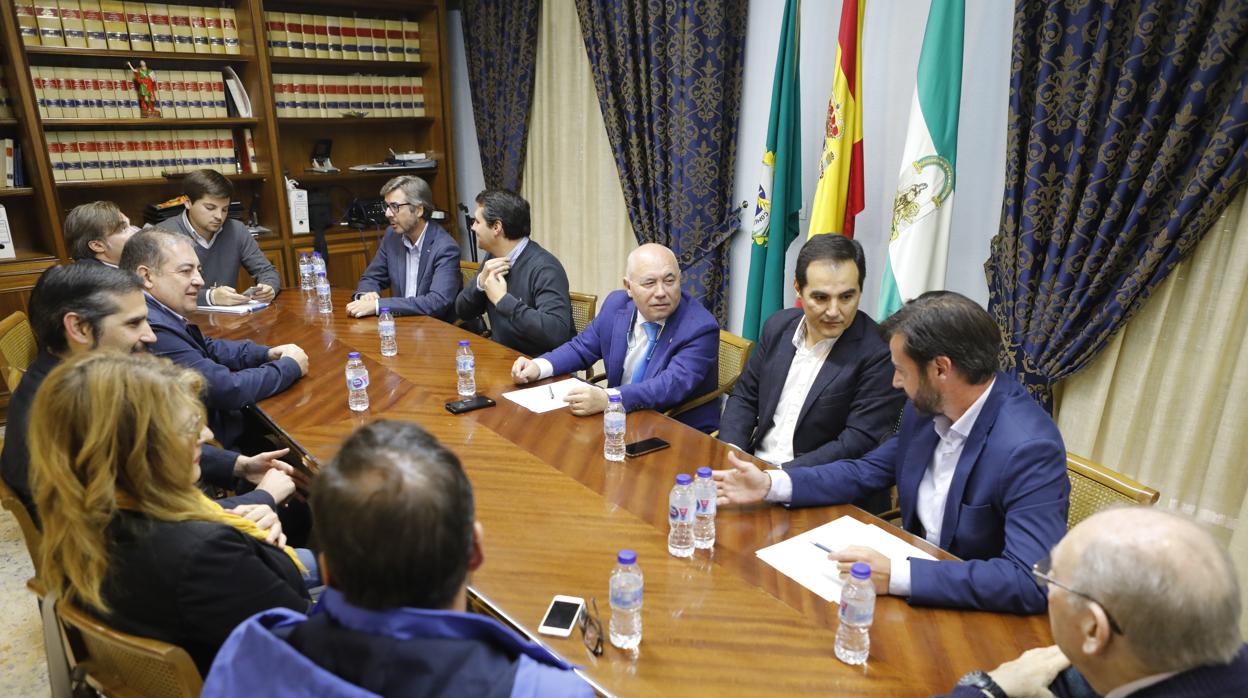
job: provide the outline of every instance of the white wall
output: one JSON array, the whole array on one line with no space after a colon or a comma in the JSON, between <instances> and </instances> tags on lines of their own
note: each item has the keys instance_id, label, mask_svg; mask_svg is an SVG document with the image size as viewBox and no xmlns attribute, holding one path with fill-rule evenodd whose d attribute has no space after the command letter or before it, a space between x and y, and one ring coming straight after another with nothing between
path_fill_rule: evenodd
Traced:
<instances>
[{"instance_id":1,"label":"white wall","mask_svg":"<svg viewBox=\"0 0 1248 698\"><path fill-rule=\"evenodd\" d=\"M1004 178L1004 158L1013 4L996 0L967 0L957 179L947 286L986 304L987 292L983 269L999 220ZM862 308L873 314L877 304L880 273L885 261L889 221L928 7L927 2L878 0L868 3L863 40L864 179L866 206L858 218L856 235L867 255L868 273ZM772 80L784 0L751 0L749 9L742 105L738 131L734 202L749 201L740 231L731 242L729 282L729 330L739 331L744 310L751 241L749 236L768 122ZM827 102L831 89L841 3L837 0L806 0L801 11L801 75L804 208L799 239L788 250L789 277L808 224L809 202L815 190ZM484 187L464 55L460 11L448 12L458 192L466 205Z\"/></svg>"}]
</instances>

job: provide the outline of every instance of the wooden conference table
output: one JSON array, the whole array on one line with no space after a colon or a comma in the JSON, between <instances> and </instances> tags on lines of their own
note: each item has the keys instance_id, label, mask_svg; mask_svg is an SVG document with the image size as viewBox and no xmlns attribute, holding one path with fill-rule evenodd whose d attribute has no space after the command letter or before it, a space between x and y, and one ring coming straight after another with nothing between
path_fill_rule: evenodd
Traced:
<instances>
[{"instance_id":1,"label":"wooden conference table","mask_svg":"<svg viewBox=\"0 0 1248 698\"><path fill-rule=\"evenodd\" d=\"M578 666L600 692L619 695L793 695L916 696L947 692L964 672L990 669L1027 649L1052 643L1046 618L912 607L895 596L878 598L869 661L865 668L844 665L833 656L837 608L757 559L754 551L847 514L864 521L880 522L852 505L790 510L775 505L720 510L713 559L703 550L690 562L667 554L667 497L676 474L707 465L723 468L728 448L716 440L650 410L628 415L629 441L657 435L672 447L618 464L604 460L601 417L575 418L566 409L535 415L500 396L513 388L509 372L517 352L442 322L423 317L397 319L398 356L380 356L376 318L349 319L344 310L349 293L335 289L333 316L319 316L314 303L296 290L286 290L271 307L251 315L197 314L194 319L209 335L275 344L296 343L310 355L310 373L287 391L258 406L318 462L327 463L352 429L380 417L417 421L460 456L474 487L477 516L484 528L485 561L470 583L475 602ZM601 658L586 651L577 630L567 640L538 635L535 631L553 594L595 597L605 630L609 614L608 579L619 548L635 548L645 579L643 642L635 656L607 645ZM498 406L456 416L445 411L444 403L456 398L455 350L459 339L472 339L478 391L495 399ZM370 410L361 414L348 411L344 372L347 351L359 351L370 374ZM901 530L895 534L943 558L950 556ZM377 541L378 555L403 540Z\"/></svg>"}]
</instances>

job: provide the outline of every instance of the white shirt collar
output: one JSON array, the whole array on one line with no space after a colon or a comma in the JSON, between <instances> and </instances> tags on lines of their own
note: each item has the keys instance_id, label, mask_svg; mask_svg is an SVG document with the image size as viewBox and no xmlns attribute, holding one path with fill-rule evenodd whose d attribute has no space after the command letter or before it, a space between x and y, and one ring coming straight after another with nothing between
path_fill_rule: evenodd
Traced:
<instances>
[{"instance_id":1,"label":"white shirt collar","mask_svg":"<svg viewBox=\"0 0 1248 698\"><path fill-rule=\"evenodd\" d=\"M956 422L951 423L947 416L941 414L934 416L933 425L939 437L943 440L951 440L962 441L968 437L995 383L995 375L984 391L967 409Z\"/></svg>"},{"instance_id":2,"label":"white shirt collar","mask_svg":"<svg viewBox=\"0 0 1248 698\"><path fill-rule=\"evenodd\" d=\"M164 304L155 297L145 290L144 293L147 298L149 298L155 302L160 306L184 322L189 324L189 320L181 314Z\"/></svg>"},{"instance_id":3,"label":"white shirt collar","mask_svg":"<svg viewBox=\"0 0 1248 698\"><path fill-rule=\"evenodd\" d=\"M799 322L792 338L792 342L795 348L799 352L806 351L806 341L807 329L805 316ZM826 354L834 345L839 337L824 339L820 340L808 350L813 353L822 353Z\"/></svg>"},{"instance_id":4,"label":"white shirt collar","mask_svg":"<svg viewBox=\"0 0 1248 698\"><path fill-rule=\"evenodd\" d=\"M1110 691L1104 698L1123 698L1151 686L1162 682L1176 675L1179 672L1168 672L1144 677L1120 686Z\"/></svg>"},{"instance_id":5,"label":"white shirt collar","mask_svg":"<svg viewBox=\"0 0 1248 698\"><path fill-rule=\"evenodd\" d=\"M409 237L405 233L400 233L401 239L406 249L410 251L414 249L419 250L422 245L424 237L428 230L428 223L426 222L425 226L415 243L412 243Z\"/></svg>"}]
</instances>

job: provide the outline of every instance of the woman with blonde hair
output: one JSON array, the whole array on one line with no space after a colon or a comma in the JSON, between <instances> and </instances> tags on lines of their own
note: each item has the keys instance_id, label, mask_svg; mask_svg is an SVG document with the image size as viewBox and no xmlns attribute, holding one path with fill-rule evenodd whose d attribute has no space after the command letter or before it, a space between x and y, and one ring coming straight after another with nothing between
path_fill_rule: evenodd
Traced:
<instances>
[{"instance_id":1,"label":"woman with blonde hair","mask_svg":"<svg viewBox=\"0 0 1248 698\"><path fill-rule=\"evenodd\" d=\"M184 647L204 673L232 628L255 612L276 607L305 611L309 603L298 560L292 549L266 542L266 533L249 520L222 510L198 489L200 449L211 436L200 399L202 376L162 358L95 351L62 364L50 373L34 401L29 429L33 494L43 521L41 578L64 598L96 614L117 629Z\"/></svg>"}]
</instances>

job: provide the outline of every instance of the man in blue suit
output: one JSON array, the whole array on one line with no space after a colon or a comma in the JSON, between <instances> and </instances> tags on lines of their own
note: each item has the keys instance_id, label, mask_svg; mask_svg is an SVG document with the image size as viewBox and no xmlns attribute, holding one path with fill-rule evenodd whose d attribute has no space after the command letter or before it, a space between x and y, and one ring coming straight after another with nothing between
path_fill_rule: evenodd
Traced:
<instances>
[{"instance_id":1,"label":"man in blue suit","mask_svg":"<svg viewBox=\"0 0 1248 698\"><path fill-rule=\"evenodd\" d=\"M138 274L147 292L148 320L156 336L150 352L200 372L205 378L204 402L209 412L209 426L225 448L239 448L244 433L242 407L282 392L308 372L308 357L301 348L293 344L270 347L250 342L208 338L184 316L196 310L198 293L203 284L198 257L189 240L177 233L153 229L139 232L126 243L121 260L121 268Z\"/></svg>"},{"instance_id":2,"label":"man in blue suit","mask_svg":"<svg viewBox=\"0 0 1248 698\"><path fill-rule=\"evenodd\" d=\"M722 505L768 501L804 506L844 503L897 484L904 528L959 557L961 561L910 560L894 568L887 557L867 547L851 546L829 556L844 570L857 561L870 563L876 592L904 596L914 604L1034 614L1046 610L1046 597L1031 575L1031 565L1043 558L1065 533L1069 496L1063 441L1051 418L1012 377L997 371L1001 332L989 314L971 300L953 292L936 291L911 301L883 323L895 369L894 382L911 399L904 409L899 434L864 456L801 469L764 471L730 453L733 469L716 472Z\"/></svg>"},{"instance_id":3,"label":"man in blue suit","mask_svg":"<svg viewBox=\"0 0 1248 698\"><path fill-rule=\"evenodd\" d=\"M430 220L434 210L430 186L420 177L401 175L390 180L380 190L385 202L385 213L390 225L374 258L363 274L353 299L346 308L349 317L364 317L378 314L382 303L380 291L390 288L391 296L384 303L394 315L425 315L450 322L454 317L454 302L463 284L459 267L460 249L454 239L440 226Z\"/></svg>"},{"instance_id":4,"label":"man in blue suit","mask_svg":"<svg viewBox=\"0 0 1248 698\"><path fill-rule=\"evenodd\" d=\"M588 368L601 358L607 370L608 390L588 384L574 388L566 397L572 413L581 416L599 414L606 408L610 391L619 391L626 412L644 409L665 410L716 389L718 378L718 323L707 310L680 288L680 271L674 254L664 246L652 243L641 246L629 254L623 291L611 292L593 322L578 336L533 361L521 356L513 365L512 376L518 384ZM716 429L719 422L719 404L713 401L678 416L679 420L707 433Z\"/></svg>"}]
</instances>

